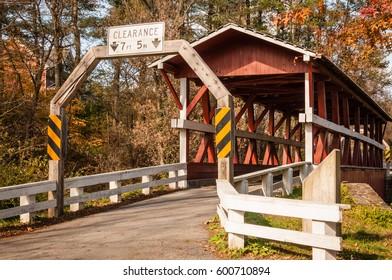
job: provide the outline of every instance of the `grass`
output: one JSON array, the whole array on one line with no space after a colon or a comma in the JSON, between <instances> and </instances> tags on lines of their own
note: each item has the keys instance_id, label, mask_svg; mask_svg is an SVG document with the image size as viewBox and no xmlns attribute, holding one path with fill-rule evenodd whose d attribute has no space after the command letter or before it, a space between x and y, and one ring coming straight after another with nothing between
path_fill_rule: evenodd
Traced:
<instances>
[{"instance_id":1,"label":"grass","mask_svg":"<svg viewBox=\"0 0 392 280\"><path fill-rule=\"evenodd\" d=\"M364 206L356 205L354 201L350 196L346 187L343 184L341 189L342 197L342 203L351 204L351 209L343 212L342 234L343 242L343 250L337 254L337 259L352 260L356 259L365 260L392 260L392 212L382 208L373 206ZM227 259L311 259L312 255L311 248L282 242L272 241L247 236L245 239L245 248L233 250L228 249L226 232L220 227L219 218L216 217L209 222L210 238L209 242L219 257ZM302 223L301 219L267 215L246 212L244 217L246 223L279 228L301 231L302 227ZM290 197L294 199L300 199L300 187Z\"/></svg>"}]
</instances>

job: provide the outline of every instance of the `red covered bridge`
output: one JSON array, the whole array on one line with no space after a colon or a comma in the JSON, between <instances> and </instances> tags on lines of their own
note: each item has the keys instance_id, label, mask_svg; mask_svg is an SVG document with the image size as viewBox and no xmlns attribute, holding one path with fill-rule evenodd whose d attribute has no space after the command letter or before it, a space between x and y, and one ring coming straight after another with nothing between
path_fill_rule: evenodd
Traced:
<instances>
[{"instance_id":1,"label":"red covered bridge","mask_svg":"<svg viewBox=\"0 0 392 280\"><path fill-rule=\"evenodd\" d=\"M318 165L334 149L340 149L342 153L342 180L353 182L364 182L369 184L385 199L385 170L383 166L383 148L382 141L388 121L392 121L391 117L355 83L333 63L327 58L321 55L235 25L229 24L191 44L235 98L235 140L234 171L236 175L279 165L302 161L308 161ZM187 179L211 179L217 177L217 163L214 144L215 131L213 123L217 101L200 79L180 55L171 55L154 62L151 66L159 68L180 110L179 118L172 121L172 127L180 129L180 162L187 163ZM180 80L180 91L176 92L167 73Z\"/></svg>"}]
</instances>

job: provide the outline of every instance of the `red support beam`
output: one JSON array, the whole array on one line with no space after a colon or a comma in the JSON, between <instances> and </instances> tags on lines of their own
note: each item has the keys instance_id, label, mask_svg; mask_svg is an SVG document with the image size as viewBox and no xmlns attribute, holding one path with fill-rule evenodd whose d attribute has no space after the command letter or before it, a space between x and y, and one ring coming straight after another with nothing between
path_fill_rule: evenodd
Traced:
<instances>
[{"instance_id":1,"label":"red support beam","mask_svg":"<svg viewBox=\"0 0 392 280\"><path fill-rule=\"evenodd\" d=\"M206 134L203 139L200 145L197 153L195 158L195 162L203 162L207 154L208 163L215 163L215 156L214 137L212 134ZM211 111L210 100L209 96L208 91L200 90L198 94L196 95L192 102L195 100L200 101L200 97L196 96L198 95L201 96L202 110L203 114L202 115L204 124L210 124L212 120L211 115ZM195 107L196 104L194 104L191 110Z\"/></svg>"},{"instance_id":2,"label":"red support beam","mask_svg":"<svg viewBox=\"0 0 392 280\"><path fill-rule=\"evenodd\" d=\"M369 153L368 144L365 142L363 142L363 165L365 166L369 166ZM363 132L364 136L368 136L368 114L366 110L364 113L363 130Z\"/></svg>"},{"instance_id":3,"label":"red support beam","mask_svg":"<svg viewBox=\"0 0 392 280\"><path fill-rule=\"evenodd\" d=\"M332 118L332 122L336 123L336 124L340 125L340 118L339 99L338 92L334 91L332 92L331 93L331 100ZM340 135L336 133L333 134L332 145L332 149L341 149Z\"/></svg>"},{"instance_id":4,"label":"red support beam","mask_svg":"<svg viewBox=\"0 0 392 280\"><path fill-rule=\"evenodd\" d=\"M284 145L283 149L282 160L282 164L288 164L292 163L292 159L290 149L290 145ZM288 113L285 119L286 123L285 124L285 136L284 134L285 139L290 139L290 135L291 133L290 129L291 123L291 115L289 114Z\"/></svg>"},{"instance_id":5,"label":"red support beam","mask_svg":"<svg viewBox=\"0 0 392 280\"><path fill-rule=\"evenodd\" d=\"M193 99L187 107L187 111L186 113L188 118L189 115L193 110L196 105L204 94L207 92L208 88L204 85L203 85Z\"/></svg>"},{"instance_id":6,"label":"red support beam","mask_svg":"<svg viewBox=\"0 0 392 280\"><path fill-rule=\"evenodd\" d=\"M299 162L303 161L302 157L301 148L299 147L295 147L295 156L294 160L295 162ZM297 142L301 142L303 137L302 136L302 124L300 123L296 124L299 125L299 129L296 129L296 140ZM295 129L294 127L293 131Z\"/></svg>"},{"instance_id":7,"label":"red support beam","mask_svg":"<svg viewBox=\"0 0 392 280\"><path fill-rule=\"evenodd\" d=\"M369 148L369 166L374 167L376 166L375 155L375 149L373 145L370 145ZM371 139L375 139L375 118L372 116L368 116L370 117L369 120L370 125L369 136Z\"/></svg>"},{"instance_id":8,"label":"red support beam","mask_svg":"<svg viewBox=\"0 0 392 280\"><path fill-rule=\"evenodd\" d=\"M342 156L343 164L347 165L351 165L351 141L350 137L345 137L344 141L343 158ZM343 98L343 124L346 128L350 129L350 125L349 106L349 102L347 97Z\"/></svg>"},{"instance_id":9,"label":"red support beam","mask_svg":"<svg viewBox=\"0 0 392 280\"><path fill-rule=\"evenodd\" d=\"M255 100L256 96L257 95L250 95L246 101L244 105L241 109L240 111L235 118L235 124L237 124L238 123L245 112L247 109L248 111L251 106L253 107L253 101Z\"/></svg>"},{"instance_id":10,"label":"red support beam","mask_svg":"<svg viewBox=\"0 0 392 280\"><path fill-rule=\"evenodd\" d=\"M315 164L318 164L322 162L324 158L328 155L328 134L325 128L320 127L319 130L319 134L317 138L316 145L316 149L314 155L314 160ZM324 81L317 81L317 97L318 113L319 117L324 118L322 119L327 119L327 107L326 100L325 85Z\"/></svg>"},{"instance_id":11,"label":"red support beam","mask_svg":"<svg viewBox=\"0 0 392 280\"><path fill-rule=\"evenodd\" d=\"M256 140L252 139L249 139L248 147L247 150L245 158L244 164L257 164L257 144ZM248 131L251 132L255 132L256 128L254 126L254 106L252 102L248 108Z\"/></svg>"},{"instance_id":12,"label":"red support beam","mask_svg":"<svg viewBox=\"0 0 392 280\"><path fill-rule=\"evenodd\" d=\"M260 115L255 121L254 124L254 130L256 130L256 129L261 122L264 118L265 116L268 112L270 108L268 107L269 106L265 107L263 111Z\"/></svg>"},{"instance_id":13,"label":"red support beam","mask_svg":"<svg viewBox=\"0 0 392 280\"><path fill-rule=\"evenodd\" d=\"M362 166L362 159L360 147L360 142L357 138L354 142L353 161L353 165L360 166ZM360 133L360 108L358 105L354 110L354 120L355 122L354 127L355 125L355 131L358 133Z\"/></svg>"},{"instance_id":14,"label":"red support beam","mask_svg":"<svg viewBox=\"0 0 392 280\"><path fill-rule=\"evenodd\" d=\"M160 72L165 81L169 88L171 93L179 109L182 110L183 108L183 107L175 90L172 84L165 71L161 69L160 68Z\"/></svg>"},{"instance_id":15,"label":"red support beam","mask_svg":"<svg viewBox=\"0 0 392 280\"><path fill-rule=\"evenodd\" d=\"M266 148L263 161L263 165L270 165L274 166L279 165L279 161L277 155L275 147L275 144L272 142L267 142ZM274 136L275 127L274 118L275 113L274 115L275 110L271 108L269 111L269 118L268 133L270 136Z\"/></svg>"}]
</instances>

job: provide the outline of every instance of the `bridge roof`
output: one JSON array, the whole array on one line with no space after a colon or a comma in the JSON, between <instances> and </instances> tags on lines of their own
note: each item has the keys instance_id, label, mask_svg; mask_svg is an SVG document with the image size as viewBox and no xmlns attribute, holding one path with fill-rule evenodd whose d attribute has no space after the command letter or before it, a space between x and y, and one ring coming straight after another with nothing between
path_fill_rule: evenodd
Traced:
<instances>
[{"instance_id":1,"label":"bridge roof","mask_svg":"<svg viewBox=\"0 0 392 280\"><path fill-rule=\"evenodd\" d=\"M217 30L192 43L192 45L209 66L225 85L232 94L245 100L251 95L255 95L255 101L265 105L273 104L276 109L284 111L290 110L294 113L304 112L304 74L311 70L314 74L315 81L324 81L326 86L326 92L336 91L340 94L350 99L350 105L353 109L358 106L365 108L385 121L392 121L391 117L360 87L347 75L325 56L288 43L267 35L232 24L228 24ZM169 55L152 63L149 67L156 67L172 74L177 78L189 78L197 83L201 83L197 76L180 55Z\"/></svg>"}]
</instances>

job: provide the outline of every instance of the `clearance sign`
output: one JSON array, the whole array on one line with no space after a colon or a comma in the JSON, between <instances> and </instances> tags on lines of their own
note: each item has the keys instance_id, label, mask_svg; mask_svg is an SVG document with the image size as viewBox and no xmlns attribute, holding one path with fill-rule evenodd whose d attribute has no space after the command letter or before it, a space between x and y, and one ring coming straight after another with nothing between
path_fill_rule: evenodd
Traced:
<instances>
[{"instance_id":1,"label":"clearance sign","mask_svg":"<svg viewBox=\"0 0 392 280\"><path fill-rule=\"evenodd\" d=\"M160 52L163 52L163 45L165 26L164 22L159 22L155 23L150 23L131 25L109 27L108 32L108 56L115 55L124 55Z\"/></svg>"}]
</instances>

